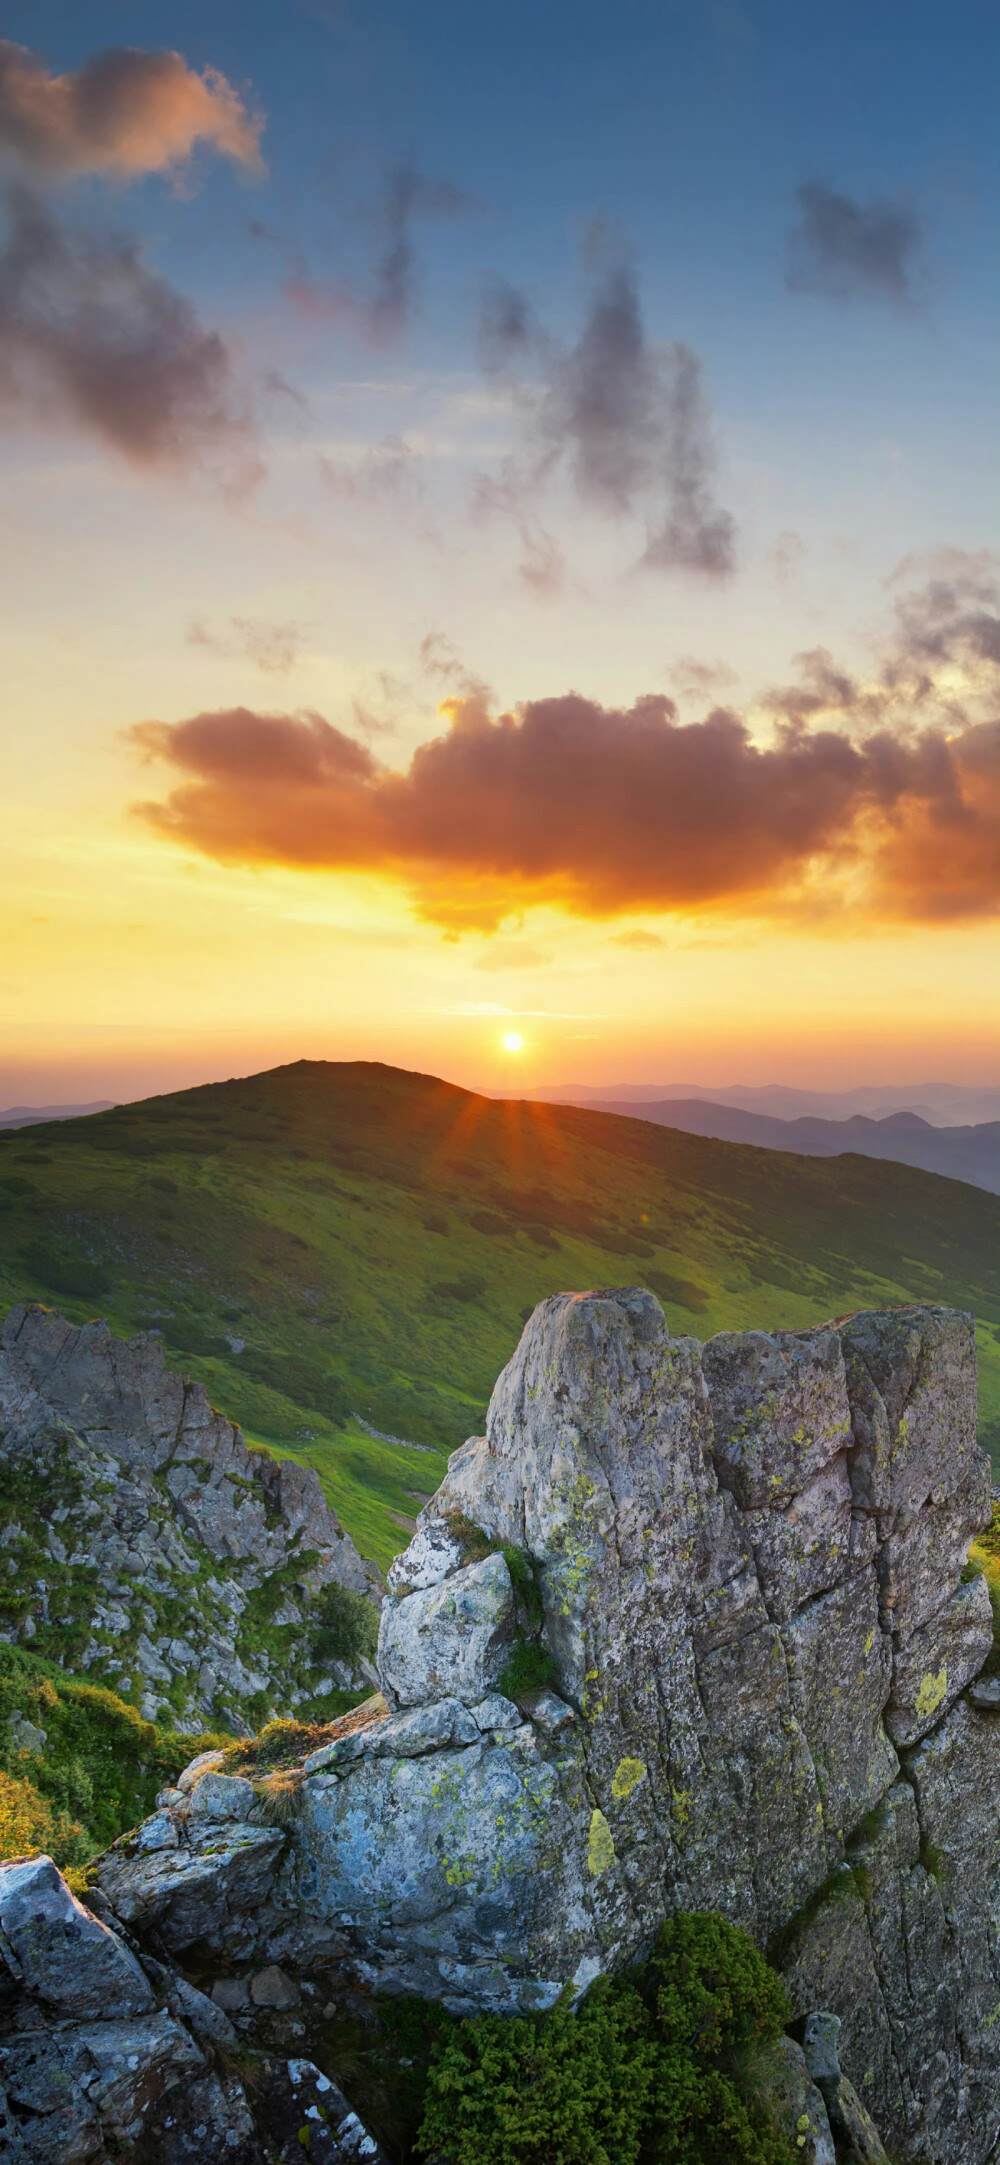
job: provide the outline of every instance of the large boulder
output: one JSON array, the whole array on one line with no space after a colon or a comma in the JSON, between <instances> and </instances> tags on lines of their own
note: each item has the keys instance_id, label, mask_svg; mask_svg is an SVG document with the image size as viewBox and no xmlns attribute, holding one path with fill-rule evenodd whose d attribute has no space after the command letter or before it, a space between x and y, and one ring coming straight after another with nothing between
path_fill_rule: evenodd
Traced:
<instances>
[{"instance_id":1,"label":"large boulder","mask_svg":"<svg viewBox=\"0 0 1000 2165\"><path fill-rule=\"evenodd\" d=\"M841 2122L860 2141L871 2115L900 2161L984 2165L999 2131L1000 1720L965 1693L993 1643L984 1587L962 1581L965 1551L988 1514L988 1473L974 1440L974 1359L970 1319L939 1308L868 1313L814 1330L673 1340L652 1294L632 1290L552 1297L537 1308L493 1394L486 1433L456 1453L407 1553L394 1564L379 1638L383 1698L333 1731L301 1767L284 1845L260 1900L208 1901L212 1822L190 1808L159 1867L138 1845L101 1866L101 1882L123 1915L155 1914L177 1935L168 1883L196 1885L209 1943L295 1968L345 1963L366 1985L439 1997L457 2010L537 2008L646 1952L659 1921L676 1910L723 1909L781 1963L801 2019L820 2009L843 2019ZM219 1812L217 1882L233 1869L233 1843L254 1833Z\"/></svg>"}]
</instances>

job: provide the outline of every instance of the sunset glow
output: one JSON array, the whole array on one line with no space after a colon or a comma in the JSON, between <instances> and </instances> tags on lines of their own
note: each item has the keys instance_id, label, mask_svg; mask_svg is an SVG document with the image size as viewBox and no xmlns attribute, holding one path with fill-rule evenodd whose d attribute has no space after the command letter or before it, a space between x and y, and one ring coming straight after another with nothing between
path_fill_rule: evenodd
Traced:
<instances>
[{"instance_id":1,"label":"sunset glow","mask_svg":"<svg viewBox=\"0 0 1000 2165\"><path fill-rule=\"evenodd\" d=\"M16 3L1 122L21 191L8 202L3 572L5 693L1 1104L136 1094L298 1058L369 1056L500 1089L517 1054L519 1087L623 1080L851 1082L996 1077L997 700L988 193L947 196L926 175L978 166L985 115L916 23L878 111L881 167L868 176L865 121L840 95L789 138L787 86L836 61L835 29L782 8L731 68L714 16L671 26L654 11L611 51L596 15L531 18L532 83L511 66L517 23L485 17L458 47L432 7L419 69L397 0L354 44L321 9L302 10L288 45L261 10L152 11L140 30L151 51L116 59L114 117L97 130L75 75L122 36L119 11ZM918 207L894 227L896 258L835 256L897 194ZM580 117L612 68L601 157ZM564 32L582 71L566 94ZM847 226L824 182L842 172Z\"/></svg>"}]
</instances>

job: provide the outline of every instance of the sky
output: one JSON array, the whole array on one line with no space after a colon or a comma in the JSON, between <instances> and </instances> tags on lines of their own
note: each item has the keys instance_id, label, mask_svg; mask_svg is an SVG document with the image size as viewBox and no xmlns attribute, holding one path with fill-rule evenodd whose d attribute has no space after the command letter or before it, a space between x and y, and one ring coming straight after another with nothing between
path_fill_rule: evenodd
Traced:
<instances>
[{"instance_id":1,"label":"sky","mask_svg":"<svg viewBox=\"0 0 1000 2165\"><path fill-rule=\"evenodd\" d=\"M0 665L5 692L0 852L0 1104L140 1095L301 1058L383 1059L489 1089L614 1082L987 1082L1000 1076L998 1032L996 20L985 0L806 9L778 0L558 0L491 10L400 0L142 0L8 0L0 59Z\"/></svg>"}]
</instances>

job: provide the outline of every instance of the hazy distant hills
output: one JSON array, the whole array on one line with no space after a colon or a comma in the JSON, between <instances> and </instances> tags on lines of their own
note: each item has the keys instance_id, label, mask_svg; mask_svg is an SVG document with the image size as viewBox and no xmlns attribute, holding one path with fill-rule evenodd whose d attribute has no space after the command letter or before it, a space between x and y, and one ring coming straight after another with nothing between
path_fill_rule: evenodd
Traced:
<instances>
[{"instance_id":1,"label":"hazy distant hills","mask_svg":"<svg viewBox=\"0 0 1000 2165\"><path fill-rule=\"evenodd\" d=\"M114 1101L103 1100L79 1103L38 1106L13 1106L0 1110L0 1130L18 1128L51 1121L76 1118L111 1109Z\"/></svg>"},{"instance_id":2,"label":"hazy distant hills","mask_svg":"<svg viewBox=\"0 0 1000 2165\"><path fill-rule=\"evenodd\" d=\"M843 1122L857 1115L878 1119L909 1111L934 1127L954 1127L1000 1121L1000 1086L962 1085L945 1082L924 1082L915 1084L863 1085L847 1091L811 1091L780 1084L717 1087L694 1083L575 1085L548 1086L533 1091L533 1096L543 1101L595 1106L612 1104L634 1117L647 1117L644 1106L666 1100L699 1102L733 1107L786 1122L802 1118Z\"/></svg>"},{"instance_id":3,"label":"hazy distant hills","mask_svg":"<svg viewBox=\"0 0 1000 2165\"><path fill-rule=\"evenodd\" d=\"M596 1100L593 1109L648 1121L687 1133L814 1157L836 1156L848 1152L905 1164L1000 1193L1000 1120L968 1126L934 1126L912 1111L899 1111L877 1120L859 1114L840 1120L811 1117L775 1118L723 1103L702 1100L666 1098L657 1102Z\"/></svg>"}]
</instances>

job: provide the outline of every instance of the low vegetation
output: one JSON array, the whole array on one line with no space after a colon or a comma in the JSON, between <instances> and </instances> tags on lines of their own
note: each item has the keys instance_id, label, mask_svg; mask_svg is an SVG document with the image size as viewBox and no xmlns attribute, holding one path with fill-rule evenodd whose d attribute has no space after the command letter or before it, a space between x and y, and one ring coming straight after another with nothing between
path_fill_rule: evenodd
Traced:
<instances>
[{"instance_id":1,"label":"low vegetation","mask_svg":"<svg viewBox=\"0 0 1000 2165\"><path fill-rule=\"evenodd\" d=\"M107 1114L0 1135L0 1309L21 1298L46 1299L80 1322L100 1308L118 1331L159 1330L170 1362L205 1381L213 1400L263 1446L312 1465L361 1551L385 1567L444 1474L447 1453L483 1425L489 1392L535 1302L558 1288L642 1281L659 1296L674 1332L813 1323L856 1306L933 1299L973 1309L979 1317L984 1436L1000 1453L1000 1316L994 1196L902 1166L859 1158L809 1159L733 1145L583 1109L489 1101L421 1076L374 1065L307 1063L124 1107Z\"/></svg>"},{"instance_id":2,"label":"low vegetation","mask_svg":"<svg viewBox=\"0 0 1000 2165\"><path fill-rule=\"evenodd\" d=\"M230 1743L230 1738L213 1734L194 1738L156 1728L111 1690L73 1679L56 1666L22 1650L0 1645L0 1857L48 1852L63 1867L78 1867L153 1810L157 1790L174 1779L197 1751Z\"/></svg>"},{"instance_id":3,"label":"low vegetation","mask_svg":"<svg viewBox=\"0 0 1000 2165\"><path fill-rule=\"evenodd\" d=\"M461 2020L414 1998L376 2001L377 2025L346 2016L330 2027L329 2058L356 2106L400 2164L446 2156L450 2165L792 2165L796 2139L781 2126L774 2049L790 2013L784 1987L748 1937L719 1915L679 1915L661 1929L651 1961L641 1970L596 1982L575 2010L565 1995L548 2013L513 2017L487 2015Z\"/></svg>"}]
</instances>

